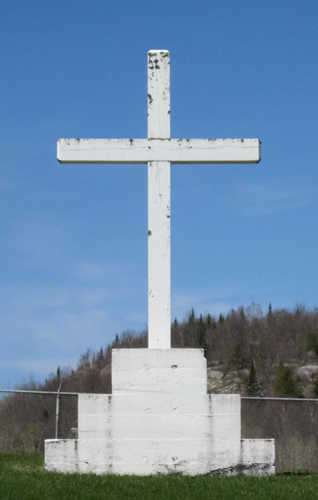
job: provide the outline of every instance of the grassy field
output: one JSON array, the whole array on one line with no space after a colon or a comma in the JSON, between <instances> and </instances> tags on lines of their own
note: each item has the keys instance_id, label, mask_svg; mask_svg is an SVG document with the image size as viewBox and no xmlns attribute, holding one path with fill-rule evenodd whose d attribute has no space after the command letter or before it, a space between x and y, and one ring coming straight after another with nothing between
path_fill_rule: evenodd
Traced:
<instances>
[{"instance_id":1,"label":"grassy field","mask_svg":"<svg viewBox=\"0 0 318 500\"><path fill-rule=\"evenodd\" d=\"M222 477L208 476L192 477L170 476L156 476L143 478L127 476L122 477L112 476L78 475L66 475L45 472L43 468L43 457L39 455L0 454L0 500L66 500L70 499L83 500L100 499L141 500L145 499L184 500L196 499L201 500L211 499L224 500L264 500L273 499L286 500L313 499L318 500L318 476L311 475L305 476L280 476L269 478Z\"/></svg>"}]
</instances>

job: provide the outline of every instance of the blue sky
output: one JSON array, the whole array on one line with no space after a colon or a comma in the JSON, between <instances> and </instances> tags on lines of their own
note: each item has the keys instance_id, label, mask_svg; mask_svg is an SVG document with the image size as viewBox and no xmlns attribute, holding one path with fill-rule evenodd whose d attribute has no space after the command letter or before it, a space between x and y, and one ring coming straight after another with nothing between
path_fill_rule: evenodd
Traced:
<instances>
[{"instance_id":1,"label":"blue sky","mask_svg":"<svg viewBox=\"0 0 318 500\"><path fill-rule=\"evenodd\" d=\"M75 367L80 356L87 348L98 349L126 329L142 330L147 324L147 170L145 165L84 166L57 164L55 143L60 137L108 138L142 138L147 136L147 50L168 49L171 54L171 116L172 138L261 138L263 159L259 165L173 165L172 170L172 316L182 320L191 307L198 313L218 313L253 302L267 306L293 308L298 301L312 308L317 306L318 260L317 244L318 188L317 134L318 130L318 1L273 0L155 1L46 0L10 1L1 4L0 29L0 235L0 387L10 387L32 376L40 382L59 365Z\"/></svg>"}]
</instances>

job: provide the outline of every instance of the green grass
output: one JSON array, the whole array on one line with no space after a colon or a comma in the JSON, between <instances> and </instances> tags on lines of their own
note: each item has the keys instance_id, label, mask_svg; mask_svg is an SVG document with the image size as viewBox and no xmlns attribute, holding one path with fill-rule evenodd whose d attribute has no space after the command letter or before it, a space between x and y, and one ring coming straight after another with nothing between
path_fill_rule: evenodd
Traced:
<instances>
[{"instance_id":1,"label":"green grass","mask_svg":"<svg viewBox=\"0 0 318 500\"><path fill-rule=\"evenodd\" d=\"M129 500L157 499L170 500L204 500L208 499L227 500L266 500L270 499L289 500L305 500L318 499L318 476L313 475L303 476L292 475L263 478L201 476L195 477L169 476L136 477L128 476L102 476L48 473L43 470L43 457L39 455L7 454L0 454L0 500L63 500L74 499L79 500L112 499Z\"/></svg>"}]
</instances>

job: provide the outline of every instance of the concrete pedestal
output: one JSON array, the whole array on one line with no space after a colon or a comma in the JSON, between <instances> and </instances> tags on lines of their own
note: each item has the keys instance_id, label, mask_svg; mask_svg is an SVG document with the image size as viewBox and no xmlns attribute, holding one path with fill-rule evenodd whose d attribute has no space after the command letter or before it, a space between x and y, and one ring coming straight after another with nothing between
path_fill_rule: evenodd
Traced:
<instances>
[{"instance_id":1,"label":"concrete pedestal","mask_svg":"<svg viewBox=\"0 0 318 500\"><path fill-rule=\"evenodd\" d=\"M45 468L50 471L105 474L109 473L142 475L159 474L183 474L192 475L213 473L226 474L270 475L275 473L275 455L274 440L241 440L240 395L206 395L207 384L206 363L202 350L196 349L113 349L112 371L113 393L109 395L79 394L78 419L78 440L45 440Z\"/></svg>"}]
</instances>

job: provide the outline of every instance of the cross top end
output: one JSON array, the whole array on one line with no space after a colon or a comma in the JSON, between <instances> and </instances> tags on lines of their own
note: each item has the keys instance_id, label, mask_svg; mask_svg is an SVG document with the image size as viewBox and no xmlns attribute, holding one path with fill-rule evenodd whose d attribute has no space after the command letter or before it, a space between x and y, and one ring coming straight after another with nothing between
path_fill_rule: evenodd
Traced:
<instances>
[{"instance_id":1,"label":"cross top end","mask_svg":"<svg viewBox=\"0 0 318 500\"><path fill-rule=\"evenodd\" d=\"M171 53L167 50L163 49L151 49L153 50L149 50L148 53L149 56L157 54L166 55L164 54L168 55Z\"/></svg>"}]
</instances>

